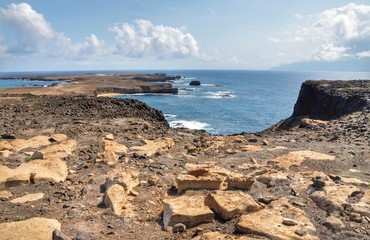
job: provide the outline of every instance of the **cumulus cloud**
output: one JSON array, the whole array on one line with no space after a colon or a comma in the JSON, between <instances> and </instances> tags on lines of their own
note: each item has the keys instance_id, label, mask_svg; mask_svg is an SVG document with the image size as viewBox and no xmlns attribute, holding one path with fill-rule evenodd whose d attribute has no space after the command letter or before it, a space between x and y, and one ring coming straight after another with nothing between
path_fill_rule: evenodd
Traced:
<instances>
[{"instance_id":1,"label":"cumulus cloud","mask_svg":"<svg viewBox=\"0 0 370 240\"><path fill-rule=\"evenodd\" d=\"M0 19L4 23L9 25L14 31L16 38L16 43L10 46L0 45L0 52L1 48L9 54L21 54L44 53L53 56L59 56L75 58L81 58L96 53L103 44L94 34L86 38L85 42L81 43L74 43L63 33L58 32L53 29L50 23L46 21L42 14L36 12L28 3L22 3L18 4L11 4L6 8L0 8Z\"/></svg>"},{"instance_id":2,"label":"cumulus cloud","mask_svg":"<svg viewBox=\"0 0 370 240\"><path fill-rule=\"evenodd\" d=\"M311 60L334 61L345 59L370 57L368 53L370 50L370 6L366 5L359 5L351 3L342 7L329 9L315 16L309 16L310 21L311 22L304 26L299 26L298 30L293 34L289 34L279 38L271 37L268 41L275 43L300 43L305 46L305 49L311 49Z\"/></svg>"},{"instance_id":3,"label":"cumulus cloud","mask_svg":"<svg viewBox=\"0 0 370 240\"><path fill-rule=\"evenodd\" d=\"M17 37L17 44L9 47L8 51L13 52L34 52L38 51L42 48L44 40L49 40L53 38L55 33L50 24L46 21L42 15L33 10L29 4L25 3L21 3L19 4L13 4L9 5L7 9L0 9L0 19L5 22L9 24L14 30Z\"/></svg>"},{"instance_id":4,"label":"cumulus cloud","mask_svg":"<svg viewBox=\"0 0 370 240\"><path fill-rule=\"evenodd\" d=\"M131 57L138 57L153 56L161 58L172 57L180 58L187 57L199 57L199 49L198 44L194 37L183 29L160 25L153 25L150 21L141 19L135 21L134 24L125 23L111 27L109 30L116 34L116 53Z\"/></svg>"}]
</instances>

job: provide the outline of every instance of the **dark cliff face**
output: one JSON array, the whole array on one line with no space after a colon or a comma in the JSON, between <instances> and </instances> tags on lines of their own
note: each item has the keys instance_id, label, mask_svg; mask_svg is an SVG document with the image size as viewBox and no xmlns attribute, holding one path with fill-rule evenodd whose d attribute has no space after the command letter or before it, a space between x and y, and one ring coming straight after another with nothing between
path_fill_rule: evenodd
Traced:
<instances>
[{"instance_id":1,"label":"dark cliff face","mask_svg":"<svg viewBox=\"0 0 370 240\"><path fill-rule=\"evenodd\" d=\"M292 114L291 118L304 117L315 119L328 120L338 118L344 115L363 110L369 108L370 100L370 80L339 81L317 81L309 80L302 84L298 99L295 105L293 114Z\"/></svg>"}]
</instances>

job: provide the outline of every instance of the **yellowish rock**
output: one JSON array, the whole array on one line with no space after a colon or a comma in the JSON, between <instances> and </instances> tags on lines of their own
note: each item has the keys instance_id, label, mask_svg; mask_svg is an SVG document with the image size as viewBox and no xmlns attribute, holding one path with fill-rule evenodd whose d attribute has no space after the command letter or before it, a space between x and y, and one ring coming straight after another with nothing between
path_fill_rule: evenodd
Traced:
<instances>
[{"instance_id":1,"label":"yellowish rock","mask_svg":"<svg viewBox=\"0 0 370 240\"><path fill-rule=\"evenodd\" d=\"M334 160L335 156L330 155L312 151L304 150L306 151L295 151L278 157L270 161L269 160L269 164L273 164L281 168L281 169L288 170L292 166L299 166L305 159L318 160Z\"/></svg>"},{"instance_id":2,"label":"yellowish rock","mask_svg":"<svg viewBox=\"0 0 370 240\"><path fill-rule=\"evenodd\" d=\"M253 212L261 209L262 207L256 203L254 199L248 194L243 192L237 191L217 191L213 193L209 193L205 200L205 204L209 207L218 215L225 220L230 220L239 216L244 213Z\"/></svg>"},{"instance_id":3,"label":"yellowish rock","mask_svg":"<svg viewBox=\"0 0 370 240\"><path fill-rule=\"evenodd\" d=\"M124 187L126 193L129 194L137 196L137 191L134 191L134 187L138 186L140 183L138 176L139 176L139 172L135 170L127 169L117 168L110 172L106 178L106 182L113 182L118 184Z\"/></svg>"},{"instance_id":4,"label":"yellowish rock","mask_svg":"<svg viewBox=\"0 0 370 240\"><path fill-rule=\"evenodd\" d=\"M194 227L200 224L212 222L214 214L204 203L204 197L200 196L182 196L177 198L169 199L165 199L163 202L164 211L163 214L163 222L165 230L169 226L173 226L178 223L183 223L188 228Z\"/></svg>"},{"instance_id":5,"label":"yellowish rock","mask_svg":"<svg viewBox=\"0 0 370 240\"><path fill-rule=\"evenodd\" d=\"M203 176L197 177L190 175L178 175L176 179L177 187L179 193L181 193L189 189L201 189L218 190L223 188L222 185L226 177L217 175L209 176Z\"/></svg>"},{"instance_id":6,"label":"yellowish rock","mask_svg":"<svg viewBox=\"0 0 370 240\"><path fill-rule=\"evenodd\" d=\"M19 151L23 149L30 148L38 148L50 145L52 143L49 141L49 137L45 136L36 136L29 139L16 139L10 142L12 146L15 151Z\"/></svg>"},{"instance_id":7,"label":"yellowish rock","mask_svg":"<svg viewBox=\"0 0 370 240\"><path fill-rule=\"evenodd\" d=\"M0 240L28 240L30 239L35 240L52 240L52 232L56 229L61 230L61 225L59 221L54 219L40 218L33 218L23 221L12 222L6 223L0 223Z\"/></svg>"},{"instance_id":8,"label":"yellowish rock","mask_svg":"<svg viewBox=\"0 0 370 240\"><path fill-rule=\"evenodd\" d=\"M68 139L68 136L64 134L57 133L52 135L51 134L50 139L51 141L60 142L64 141Z\"/></svg>"},{"instance_id":9,"label":"yellowish rock","mask_svg":"<svg viewBox=\"0 0 370 240\"><path fill-rule=\"evenodd\" d=\"M237 223L236 228L240 231L244 233L257 235L271 239L287 240L296 239L319 239L315 236L316 230L313 224L309 220L306 215L305 212L291 205L287 199L282 198L271 203L264 209L250 214L242 215L239 222ZM286 221L285 215L290 216L290 220L295 222L295 225L292 224L288 225L282 223ZM297 231L301 231L307 234L301 236L296 234Z\"/></svg>"},{"instance_id":10,"label":"yellowish rock","mask_svg":"<svg viewBox=\"0 0 370 240\"><path fill-rule=\"evenodd\" d=\"M9 202L14 203L20 203L24 204L23 203L36 201L42 199L44 197L44 193L37 193L35 194L28 194L19 198L14 199Z\"/></svg>"},{"instance_id":11,"label":"yellowish rock","mask_svg":"<svg viewBox=\"0 0 370 240\"><path fill-rule=\"evenodd\" d=\"M104 162L108 165L113 165L117 163L118 163L119 158L117 154L127 153L128 152L128 148L125 145L117 143L113 141L109 140L103 140L104 146L105 144L104 157Z\"/></svg>"},{"instance_id":12,"label":"yellowish rock","mask_svg":"<svg viewBox=\"0 0 370 240\"><path fill-rule=\"evenodd\" d=\"M64 181L68 175L68 171L67 166L65 162L59 159L49 160L33 160L29 162L21 164L20 166L14 169L11 169L5 166L0 165L0 183L4 183L12 185L16 185L24 183L28 183L31 181L48 181L59 182Z\"/></svg>"},{"instance_id":13,"label":"yellowish rock","mask_svg":"<svg viewBox=\"0 0 370 240\"><path fill-rule=\"evenodd\" d=\"M12 193L10 191L2 190L4 191L0 191L0 201L5 201L9 199L11 196L12 198Z\"/></svg>"},{"instance_id":14,"label":"yellowish rock","mask_svg":"<svg viewBox=\"0 0 370 240\"><path fill-rule=\"evenodd\" d=\"M43 155L45 160L46 159L53 159L57 158L59 159L72 155L73 151L75 150L77 146L77 142L74 140L65 140L55 145L50 146L40 151Z\"/></svg>"},{"instance_id":15,"label":"yellowish rock","mask_svg":"<svg viewBox=\"0 0 370 240\"><path fill-rule=\"evenodd\" d=\"M13 147L9 142L2 140L0 142L0 151L7 150L11 151L12 149L13 151Z\"/></svg>"},{"instance_id":16,"label":"yellowish rock","mask_svg":"<svg viewBox=\"0 0 370 240\"><path fill-rule=\"evenodd\" d=\"M122 186L118 184L113 184L115 185L110 186L108 190L106 192L104 198L104 203L106 206L111 208L116 215L122 215L122 214L126 208L126 197L125 190Z\"/></svg>"},{"instance_id":17,"label":"yellowish rock","mask_svg":"<svg viewBox=\"0 0 370 240\"><path fill-rule=\"evenodd\" d=\"M164 151L168 151L170 149L174 146L174 142L172 138L158 138L160 139L152 140L143 140L145 143L145 145L141 146L135 146L130 148L130 151L135 152L140 155L144 155L149 157L153 156L156 152Z\"/></svg>"},{"instance_id":18,"label":"yellowish rock","mask_svg":"<svg viewBox=\"0 0 370 240\"><path fill-rule=\"evenodd\" d=\"M318 206L324 210L339 210L343 209L344 204L345 205L349 203L346 201L348 197L357 192L359 193L362 192L358 188L354 186L344 185L332 185L328 186L325 186L322 191L316 191L314 192L310 195L313 200Z\"/></svg>"},{"instance_id":19,"label":"yellowish rock","mask_svg":"<svg viewBox=\"0 0 370 240\"><path fill-rule=\"evenodd\" d=\"M0 157L7 158L13 153L9 150L3 150L1 151L0 152Z\"/></svg>"},{"instance_id":20,"label":"yellowish rock","mask_svg":"<svg viewBox=\"0 0 370 240\"><path fill-rule=\"evenodd\" d=\"M252 152L257 152L265 150L260 146L252 145L243 145L245 146L241 146L241 148L243 151Z\"/></svg>"}]
</instances>

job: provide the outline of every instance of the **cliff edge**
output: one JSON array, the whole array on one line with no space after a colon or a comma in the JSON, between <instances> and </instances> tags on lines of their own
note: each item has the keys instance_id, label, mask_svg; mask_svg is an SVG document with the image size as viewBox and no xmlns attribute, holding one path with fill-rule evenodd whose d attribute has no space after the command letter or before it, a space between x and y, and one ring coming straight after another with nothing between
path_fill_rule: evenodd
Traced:
<instances>
[{"instance_id":1,"label":"cliff edge","mask_svg":"<svg viewBox=\"0 0 370 240\"><path fill-rule=\"evenodd\" d=\"M301 126L301 120L304 118L319 120L329 120L336 119L355 112L370 112L370 80L333 81L321 80L318 81L314 80L308 80L303 83L296 103L294 107L294 111L291 117L279 123L272 128L277 129L288 129Z\"/></svg>"}]
</instances>

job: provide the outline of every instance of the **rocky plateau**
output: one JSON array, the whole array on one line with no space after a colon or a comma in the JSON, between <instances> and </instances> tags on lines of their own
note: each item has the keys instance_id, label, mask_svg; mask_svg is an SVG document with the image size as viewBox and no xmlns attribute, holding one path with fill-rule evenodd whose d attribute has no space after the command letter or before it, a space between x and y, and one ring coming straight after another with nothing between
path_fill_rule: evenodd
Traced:
<instances>
[{"instance_id":1,"label":"rocky plateau","mask_svg":"<svg viewBox=\"0 0 370 240\"><path fill-rule=\"evenodd\" d=\"M96 89L104 89L111 94L116 86L95 82L89 85L89 79L83 92L80 87L58 86L43 89L15 89L0 92L0 239L52 239L56 240L131 239L235 239L247 240L258 239L370 239L370 81L308 81L303 84L292 116L261 132L230 135L212 135L204 131L170 128L162 113L137 100L96 97ZM150 76L132 75L131 80L135 86L150 84Z\"/></svg>"}]
</instances>

